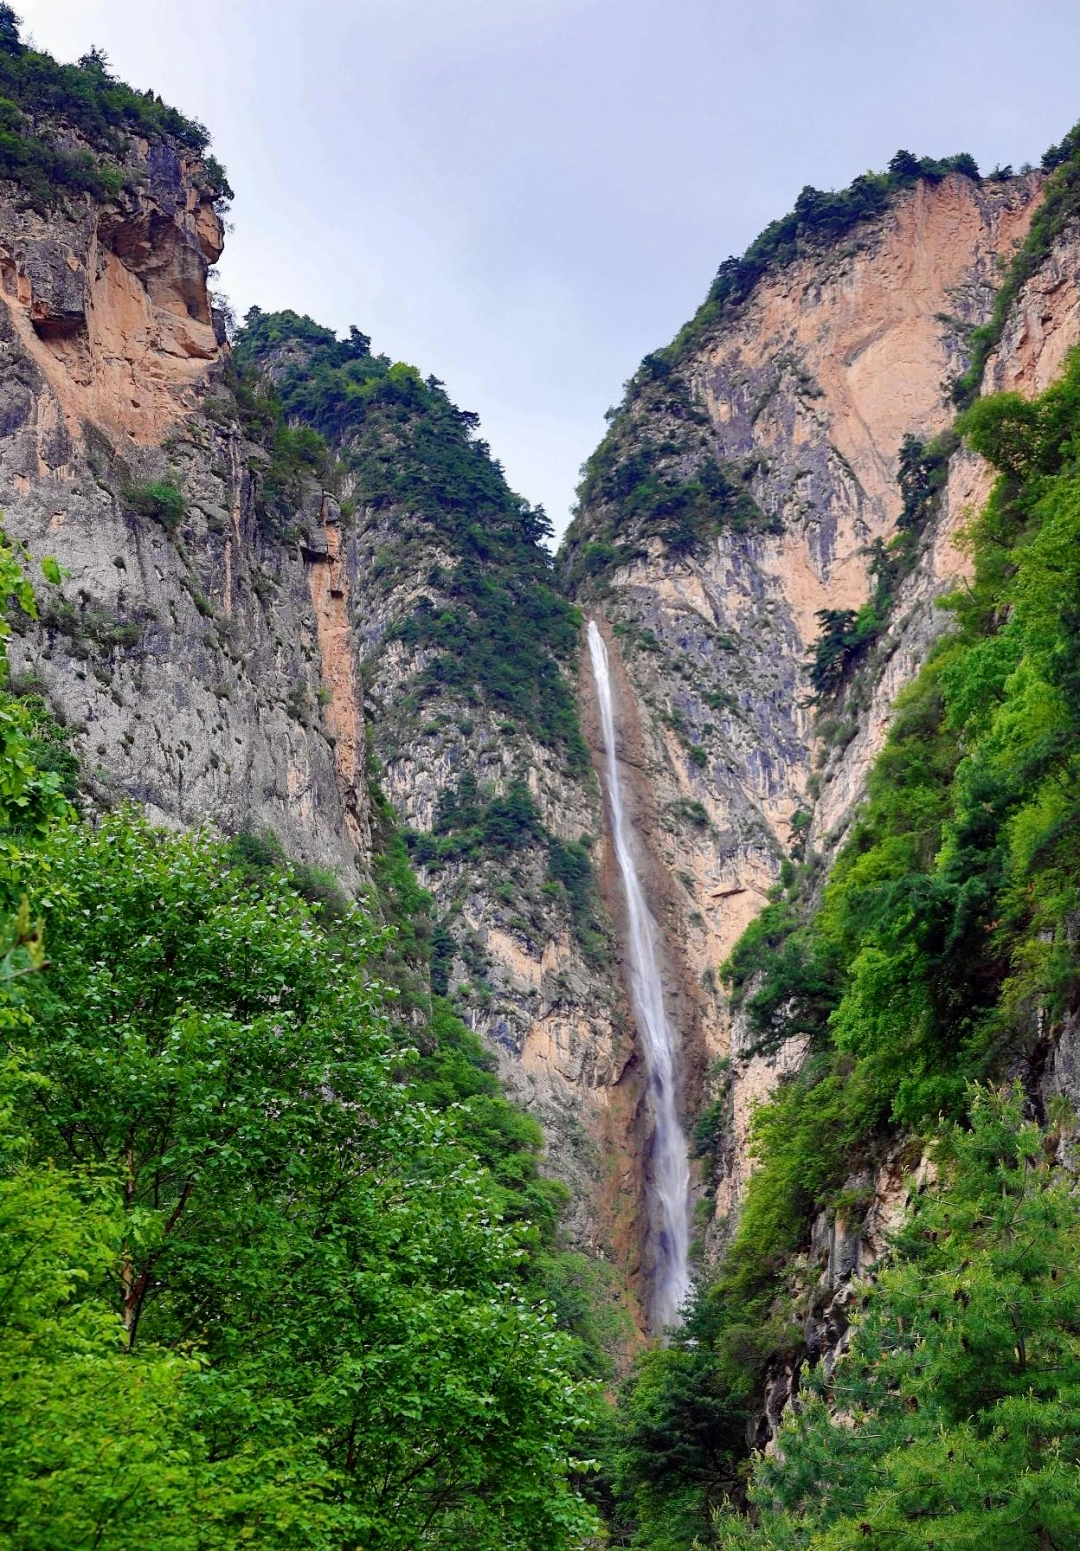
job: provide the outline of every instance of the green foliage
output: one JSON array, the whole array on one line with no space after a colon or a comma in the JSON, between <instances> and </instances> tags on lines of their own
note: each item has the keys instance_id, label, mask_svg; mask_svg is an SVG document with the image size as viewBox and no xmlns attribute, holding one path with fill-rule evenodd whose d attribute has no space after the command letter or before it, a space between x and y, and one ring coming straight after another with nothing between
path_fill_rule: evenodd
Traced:
<instances>
[{"instance_id":1,"label":"green foliage","mask_svg":"<svg viewBox=\"0 0 1080 1551\"><path fill-rule=\"evenodd\" d=\"M731 1304L717 1287L698 1300L668 1346L650 1350L639 1361L624 1389L615 1422L605 1443L603 1462L612 1497L609 1514L613 1542L650 1551L684 1551L707 1535L715 1511L733 1496L741 1496L748 1432L757 1388L770 1352L782 1349L783 1333L760 1306Z\"/></svg>"},{"instance_id":2,"label":"green foliage","mask_svg":"<svg viewBox=\"0 0 1080 1551\"><path fill-rule=\"evenodd\" d=\"M431 832L410 832L406 837L413 859L421 865L438 867L448 862L489 856L497 860L538 843L544 835L537 806L525 782L513 781L504 796L481 795L474 775L466 772L455 787L447 787L441 795Z\"/></svg>"},{"instance_id":3,"label":"green foliage","mask_svg":"<svg viewBox=\"0 0 1080 1551\"><path fill-rule=\"evenodd\" d=\"M747 487L756 466L719 462L693 427L707 420L696 405L681 367L716 326L745 302L763 276L821 248L834 245L882 215L899 192L922 180L937 181L952 173L978 180L978 166L966 153L936 161L901 151L894 156L886 173L866 173L841 192L804 188L792 213L767 227L740 258L730 258L721 265L704 304L669 346L647 356L627 386L622 406L610 416L611 428L586 465L578 492L578 516L566 535L563 569L569 587L603 578L641 550L639 545L624 542L628 530L636 540L658 535L674 553L691 553L721 530L778 532L778 518L761 510ZM863 645L872 640L881 621L866 618ZM902 531L894 559L909 558L911 549ZM698 466L688 478L674 472L692 456ZM664 440L656 440L651 424L664 426ZM945 461L935 457L935 470Z\"/></svg>"},{"instance_id":4,"label":"green foliage","mask_svg":"<svg viewBox=\"0 0 1080 1551\"><path fill-rule=\"evenodd\" d=\"M441 694L485 702L501 714L527 722L536 737L564 751L573 769L584 770L587 758L566 673L577 649L579 615L554 589L550 559L541 543L551 533L545 514L512 493L487 444L476 437L478 417L455 407L436 378L422 379L414 367L371 354L369 339L354 328L344 342L308 319L289 312L265 314L253 308L235 344L235 358L242 373L260 371L274 363L275 390L257 390L282 411L294 434L316 432L336 451L358 507L390 519L403 544L421 528L454 558L427 577L438 604L425 594L396 629L397 637L418 648L433 648L432 659L416 674L411 691L418 705Z\"/></svg>"},{"instance_id":5,"label":"green foliage","mask_svg":"<svg viewBox=\"0 0 1080 1551\"><path fill-rule=\"evenodd\" d=\"M564 842L544 830L536 803L524 781L513 781L504 797L481 794L474 776L467 772L441 795L431 832L407 832L405 837L412 860L435 871L451 863L488 861L501 868L513 853L544 844L547 850L547 888L566 900L575 934L585 954L592 958L603 951L608 941L597 916L597 899L592 861L587 845L581 841ZM444 936L440 941L441 961L448 965L454 951Z\"/></svg>"},{"instance_id":6,"label":"green foliage","mask_svg":"<svg viewBox=\"0 0 1080 1551\"><path fill-rule=\"evenodd\" d=\"M290 861L276 837L269 831L260 832L240 831L227 842L227 852L231 861L249 884L260 885L270 880L282 880L307 902L322 927L329 930L349 917L351 904L336 875L329 870L314 865Z\"/></svg>"},{"instance_id":7,"label":"green foliage","mask_svg":"<svg viewBox=\"0 0 1080 1551\"><path fill-rule=\"evenodd\" d=\"M29 745L29 757L36 774L34 779L38 784L49 777L49 787L38 786L39 799L50 791L48 809L53 818L62 812L61 802L76 804L80 790L80 768L78 760L72 751L66 729L58 720L42 694L37 680L30 677L9 680L7 696L0 692L0 709L11 696L19 702L25 719L24 729ZM14 822L14 815L9 815L9 823Z\"/></svg>"},{"instance_id":8,"label":"green foliage","mask_svg":"<svg viewBox=\"0 0 1080 1551\"><path fill-rule=\"evenodd\" d=\"M252 468L255 513L263 534L279 542L295 543L301 535L295 520L304 503L305 487L312 479L325 487L334 483L339 472L325 439L310 426L289 426L282 400L273 384L262 380L240 351L227 368L227 380L244 434L263 448L267 457Z\"/></svg>"},{"instance_id":9,"label":"green foliage","mask_svg":"<svg viewBox=\"0 0 1080 1551\"><path fill-rule=\"evenodd\" d=\"M586 958L594 962L607 952L609 944L607 935L600 923L598 915L598 900L593 862L588 846L582 841L562 841L555 837L548 837L548 877L565 891L576 936Z\"/></svg>"},{"instance_id":10,"label":"green foliage","mask_svg":"<svg viewBox=\"0 0 1080 1551\"><path fill-rule=\"evenodd\" d=\"M904 438L899 453L898 480L903 498L903 506L897 525L902 534L917 534L923 527L947 481L949 461L959 444L959 436L950 429L925 444L909 433Z\"/></svg>"},{"instance_id":11,"label":"green foliage","mask_svg":"<svg viewBox=\"0 0 1080 1551\"><path fill-rule=\"evenodd\" d=\"M412 1546L422 1531L438 1545L569 1545L588 1521L567 1483L566 1447L589 1405L568 1371L574 1355L521 1276L528 1237L498 1218L504 1191L482 1173L450 1106L439 1115L394 1078L396 1056L379 989L363 972L363 956L378 942L355 909L326 937L287 882L264 876L254 895L213 841L158 833L123 815L92 831L63 826L13 868L8 894L24 891L44 917L52 967L26 983L20 1040L33 1067L17 1110L34 1161L62 1153L78 1176L115 1175L122 1222L110 1267L90 1280L98 1299L114 1298L129 1350L183 1353L195 1334L204 1366L184 1381L188 1423L213 1458L285 1459L301 1497L326 1484L320 1545ZM502 1136L490 1138L493 1153L513 1155ZM519 1116L533 1148L536 1128Z\"/></svg>"},{"instance_id":12,"label":"green foliage","mask_svg":"<svg viewBox=\"0 0 1080 1551\"><path fill-rule=\"evenodd\" d=\"M619 463L608 478L601 478L583 487L582 502L609 501L618 504L620 525L631 522L642 536L659 536L674 554L694 552L709 538L726 528L739 533L754 530L775 531L775 526L767 521L746 485L751 470L737 470L708 457L690 478L681 479L664 477L644 452Z\"/></svg>"},{"instance_id":13,"label":"green foliage","mask_svg":"<svg viewBox=\"0 0 1080 1551\"><path fill-rule=\"evenodd\" d=\"M828 1039L829 1019L839 997L838 965L830 944L802 923L796 901L791 894L773 899L747 927L720 970L735 1006L745 1005L750 1032L755 1036L753 1048L760 1053L774 1053L788 1038L797 1037L816 1047Z\"/></svg>"},{"instance_id":14,"label":"green foliage","mask_svg":"<svg viewBox=\"0 0 1080 1551\"><path fill-rule=\"evenodd\" d=\"M819 610L816 615L820 629L808 667L814 700L820 705L832 699L863 661L884 628L897 586L913 567L917 554L919 537L933 513L946 482L950 457L959 445L959 434L952 428L925 444L908 433L901 445L898 457L898 480L904 500L895 535L887 544L879 538L868 550L869 570L875 585L871 599L858 610Z\"/></svg>"},{"instance_id":15,"label":"green foliage","mask_svg":"<svg viewBox=\"0 0 1080 1551\"><path fill-rule=\"evenodd\" d=\"M18 834L41 833L71 813L69 797L73 783L70 759L60 729L38 695L18 693L11 683L6 644L12 631L7 614L16 609L29 618L37 617L37 605L33 589L14 550L0 529L0 836L4 830ZM7 848L0 837L0 854Z\"/></svg>"},{"instance_id":16,"label":"green foliage","mask_svg":"<svg viewBox=\"0 0 1080 1551\"><path fill-rule=\"evenodd\" d=\"M199 1357L154 1346L127 1349L120 1320L104 1290L115 1271L124 1222L119 1195L108 1175L64 1173L49 1164L28 1162L28 1140L13 1119L19 1095L39 1079L9 1063L0 1077L0 1378L0 1535L12 1551L92 1545L118 1551L143 1537L163 1551L239 1546L254 1532L262 1545L284 1548L322 1546L333 1518L323 1496L327 1473L316 1452L242 1446L211 1458L206 1438L193 1423L192 1396L205 1377Z\"/></svg>"},{"instance_id":17,"label":"green foliage","mask_svg":"<svg viewBox=\"0 0 1080 1551\"><path fill-rule=\"evenodd\" d=\"M972 1086L1021 1067L1075 1009L1080 980L1074 944L1080 885L1080 358L1071 359L1060 382L1030 406L1010 395L979 401L959 426L1003 474L970 535L975 578L948 603L958 623L896 705L887 742L869 777L868 800L819 900L806 868L798 869L736 946L724 970L763 1050L799 1037L808 1057L754 1116L751 1145L757 1160L736 1231L712 1287L699 1300L716 1318L705 1349L694 1347L692 1383L663 1390L674 1411L669 1432L692 1434L698 1402L731 1367L733 1331L760 1319L780 1355L798 1348L798 1332L786 1313L800 1274L792 1258L820 1209L850 1206L850 1177L872 1166L900 1135L946 1126L949 1192L918 1215L897 1268L884 1274L852 1347L832 1376L815 1375L799 1416L781 1434L781 1455L755 1466L753 1493L760 1530L742 1519L738 1453L727 1452L706 1498L689 1471L631 1513L643 1547L703 1545L841 1548L875 1542L908 1546L1070 1544L1075 1537L1077 1440L1073 1434L1076 1205L1036 1161L1039 1140L1019 1123L1014 1100L971 1099ZM912 505L933 497L932 474L911 480ZM646 1482L649 1457L634 1444L631 1465ZM760 1373L760 1349L751 1342L740 1361ZM718 1421L707 1436L727 1437Z\"/></svg>"},{"instance_id":18,"label":"green foliage","mask_svg":"<svg viewBox=\"0 0 1080 1551\"><path fill-rule=\"evenodd\" d=\"M611 1308L612 1284L605 1267L566 1250L560 1243L559 1221L568 1197L566 1187L539 1174L542 1139L540 1128L507 1100L495 1074L493 1058L446 999L451 962L461 949L444 923L434 920L431 894L418 886L405 842L373 770L369 772L372 805L373 867L380 916L391 925L379 964L400 993L400 1012L423 1033L406 1067L415 1095L435 1110L454 1109L463 1141L490 1171L504 1218L527 1227L531 1256L524 1268L531 1297L547 1299L559 1329L571 1339L570 1356L576 1375L607 1377L626 1334L624 1318ZM440 841L458 821L473 829L481 811L474 780L467 776L442 799ZM527 834L535 836L537 815L520 789L510 805L523 812ZM589 952L591 923L574 914L575 927ZM572 897L588 898L582 878L564 885Z\"/></svg>"},{"instance_id":19,"label":"green foliage","mask_svg":"<svg viewBox=\"0 0 1080 1551\"><path fill-rule=\"evenodd\" d=\"M804 1182L790 1219L792 1230L837 1186L855 1158L893 1125L916 1127L963 1106L965 1081L993 1075L1066 1012L1078 984L1070 924L1080 903L1078 833L1080 813L1080 672L1076 665L1080 522L1080 361L1072 360L1062 381L1031 406L1010 395L982 401L960 423L974 444L1004 470L992 499L972 531L975 582L950 602L959 624L899 702L885 749L870 776L868 804L826 887L822 908L806 923L783 902L769 907L735 949L728 968L737 992L753 998L758 1031L773 1043L792 1034L809 1035L821 1056L776 1102L783 1123L762 1116L771 1136L749 1195L768 1194L781 1176ZM809 1129L804 1137L792 1116L804 1108ZM751 1260L755 1253L749 1228L740 1239Z\"/></svg>"},{"instance_id":20,"label":"green foliage","mask_svg":"<svg viewBox=\"0 0 1080 1551\"><path fill-rule=\"evenodd\" d=\"M861 224L882 215L898 192L922 180L935 182L956 171L977 181L979 174L973 158L965 152L945 159L921 158L902 150L895 154L886 173L859 175L847 189L827 192L808 186L802 190L791 214L771 223L752 243L741 259L730 258L721 264L705 305L718 311L744 302L762 275L771 269L785 267L814 247L834 245Z\"/></svg>"},{"instance_id":21,"label":"green foliage","mask_svg":"<svg viewBox=\"0 0 1080 1551\"><path fill-rule=\"evenodd\" d=\"M187 513L187 500L173 475L160 480L127 486L122 493L125 509L130 513L142 516L158 522L169 533L176 533Z\"/></svg>"},{"instance_id":22,"label":"green foliage","mask_svg":"<svg viewBox=\"0 0 1080 1551\"><path fill-rule=\"evenodd\" d=\"M30 204L42 213L55 204L61 192L88 193L97 199L115 199L123 189L124 182L121 170L85 152L72 152L56 148L35 134L21 132L26 125L25 117L19 108L7 98L0 97L0 178L13 181L21 186Z\"/></svg>"},{"instance_id":23,"label":"green foliage","mask_svg":"<svg viewBox=\"0 0 1080 1551\"><path fill-rule=\"evenodd\" d=\"M720 532L777 532L777 522L762 512L748 487L756 465L721 462L708 453L691 475L680 475L666 461L685 450L674 445L623 447L624 426L616 426L587 463L578 493L579 509L590 513L590 542L570 551L566 582L573 587L587 578L602 578L642 551L642 544L650 537L660 538L672 554L693 554ZM684 402L681 386L666 377L663 381L664 406L681 414L690 413L689 399Z\"/></svg>"},{"instance_id":24,"label":"green foliage","mask_svg":"<svg viewBox=\"0 0 1080 1551\"><path fill-rule=\"evenodd\" d=\"M809 669L809 677L816 697L823 700L833 694L879 633L880 623L872 603L858 609L819 609L815 615L821 631L814 647Z\"/></svg>"},{"instance_id":25,"label":"green foliage","mask_svg":"<svg viewBox=\"0 0 1080 1551\"><path fill-rule=\"evenodd\" d=\"M1024 1122L1020 1094L982 1091L971 1106L971 1128L951 1127L942 1140L943 1187L921 1197L898 1239L892 1261L867 1291L847 1350L830 1373L805 1373L798 1410L781 1427L776 1456L755 1459L750 1495L758 1520L753 1526L728 1508L720 1511L711 1544L729 1551L790 1547L834 1551L879 1544L939 1551L977 1545L989 1551L1035 1551L1074 1544L1080 1536L1080 1275L1080 1209L1067 1179L1053 1167L1038 1128Z\"/></svg>"},{"instance_id":26,"label":"green foliage","mask_svg":"<svg viewBox=\"0 0 1080 1551\"><path fill-rule=\"evenodd\" d=\"M14 12L6 5L2 8L6 39L0 50L0 177L17 181L34 207L44 212L66 191L89 194L100 199L117 198L126 178L120 166L132 135L176 140L184 150L204 159L202 177L219 201L232 197L223 171L212 157L205 157L209 136L203 127L162 103L152 92L140 93L115 79L103 54L94 49L75 65L61 65L48 55L22 45ZM94 151L71 150L63 141L73 129Z\"/></svg>"}]
</instances>

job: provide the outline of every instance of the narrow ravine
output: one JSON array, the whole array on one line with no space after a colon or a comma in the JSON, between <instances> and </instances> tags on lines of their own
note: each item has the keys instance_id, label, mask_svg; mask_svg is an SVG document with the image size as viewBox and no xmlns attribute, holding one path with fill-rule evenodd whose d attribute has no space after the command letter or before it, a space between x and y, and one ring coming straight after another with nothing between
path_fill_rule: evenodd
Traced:
<instances>
[{"instance_id":1,"label":"narrow ravine","mask_svg":"<svg viewBox=\"0 0 1080 1551\"><path fill-rule=\"evenodd\" d=\"M666 1014L658 953L659 931L645 898L635 862L631 823L625 807L617 754L614 706L606 645L595 621L590 620L587 632L591 664L599 706L606 765L605 786L613 844L626 899L630 1001L641 1040L647 1076L648 1103L652 1125L650 1226L653 1275L649 1304L653 1328L658 1331L676 1321L689 1287L689 1169L686 1137L680 1121L677 1101L676 1034Z\"/></svg>"}]
</instances>

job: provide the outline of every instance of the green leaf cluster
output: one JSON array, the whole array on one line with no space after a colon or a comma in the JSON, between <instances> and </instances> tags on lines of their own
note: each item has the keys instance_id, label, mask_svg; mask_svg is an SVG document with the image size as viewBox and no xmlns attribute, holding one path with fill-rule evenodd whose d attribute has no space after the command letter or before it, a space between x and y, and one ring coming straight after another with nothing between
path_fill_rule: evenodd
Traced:
<instances>
[{"instance_id":1,"label":"green leaf cluster","mask_svg":"<svg viewBox=\"0 0 1080 1551\"><path fill-rule=\"evenodd\" d=\"M1068 1179L1052 1162L1059 1138L1025 1121L1020 1092L978 1090L970 1107L970 1125L948 1127L939 1145L940 1187L920 1196L884 1270L865 1291L846 1350L831 1370L804 1371L798 1405L779 1430L775 1455L754 1460L749 1492L754 1523L727 1505L718 1510L708 1544L726 1551L850 1551L867 1546L915 1551L953 1551L978 1546L990 1551L1037 1551L1076 1544L1080 1534L1080 1209Z\"/></svg>"}]
</instances>

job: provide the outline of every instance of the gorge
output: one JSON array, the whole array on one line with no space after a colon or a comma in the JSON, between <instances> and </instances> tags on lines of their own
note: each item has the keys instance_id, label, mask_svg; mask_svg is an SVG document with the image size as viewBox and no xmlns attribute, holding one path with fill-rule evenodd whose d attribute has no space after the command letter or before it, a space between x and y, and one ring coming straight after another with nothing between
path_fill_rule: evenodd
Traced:
<instances>
[{"instance_id":1,"label":"gorge","mask_svg":"<svg viewBox=\"0 0 1080 1551\"><path fill-rule=\"evenodd\" d=\"M0 1331L0 1531L14 1547L313 1548L571 1551L571 1547L1063 1546L1080 1543L1077 1153L1080 1100L1080 574L1080 131L1021 173L906 153L838 193L812 189L717 276L697 316L636 370L585 473L561 549L440 381L287 309L230 320L207 277L222 248L228 185L199 125L115 80L100 57L63 67L26 44L0 5L0 562L8 623L0 716L5 1064L0 1092L0 1269L18 1312Z\"/></svg>"}]
</instances>

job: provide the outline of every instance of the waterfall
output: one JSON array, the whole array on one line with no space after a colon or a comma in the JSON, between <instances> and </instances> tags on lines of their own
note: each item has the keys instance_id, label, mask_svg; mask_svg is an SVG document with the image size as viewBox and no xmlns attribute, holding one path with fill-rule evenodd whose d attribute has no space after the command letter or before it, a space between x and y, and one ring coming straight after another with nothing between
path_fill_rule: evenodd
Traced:
<instances>
[{"instance_id":1,"label":"waterfall","mask_svg":"<svg viewBox=\"0 0 1080 1551\"><path fill-rule=\"evenodd\" d=\"M659 931L646 901L635 863L630 820L625 809L616 748L616 731L607 648L595 621L589 621L587 634L592 670L597 692L606 760L606 788L614 849L623 884L627 908L630 999L643 1050L653 1131L652 1176L654 1224L652 1314L656 1327L674 1322L689 1287L689 1169L687 1144L677 1109L675 1034L666 1014L658 955Z\"/></svg>"}]
</instances>

